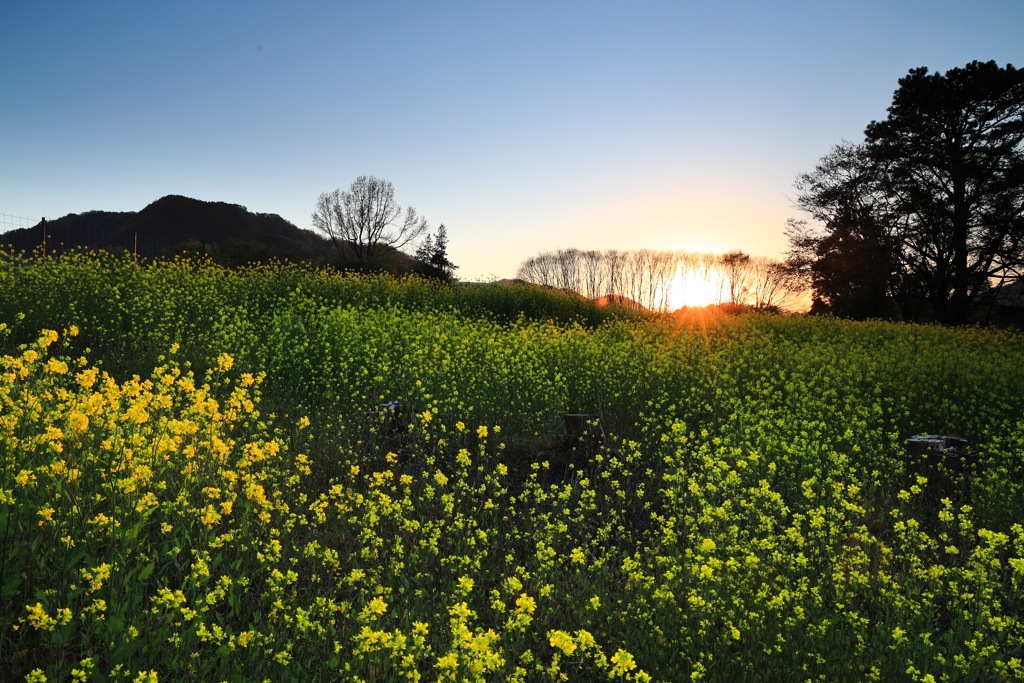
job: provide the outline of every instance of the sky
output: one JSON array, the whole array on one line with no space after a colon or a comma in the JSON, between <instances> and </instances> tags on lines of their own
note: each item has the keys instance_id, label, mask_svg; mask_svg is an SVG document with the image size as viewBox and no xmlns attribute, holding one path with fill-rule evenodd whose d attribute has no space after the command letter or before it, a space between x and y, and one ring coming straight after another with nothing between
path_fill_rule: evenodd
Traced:
<instances>
[{"instance_id":1,"label":"sky","mask_svg":"<svg viewBox=\"0 0 1024 683\"><path fill-rule=\"evenodd\" d=\"M168 193L244 205L251 211L277 214L307 229L318 196L369 174L393 182L396 200L448 229L450 259L460 267L456 276L471 281L510 277L527 257L559 249L676 249L782 257L787 248L785 219L798 216L792 181L843 140L859 141L868 122L884 119L899 79L918 66L941 72L978 60L1024 66L1024 2L1017 0L694 2L427 1L291 2L261 0L146 2L5 0L0 7L0 213L38 221L91 210L137 211Z\"/></svg>"}]
</instances>

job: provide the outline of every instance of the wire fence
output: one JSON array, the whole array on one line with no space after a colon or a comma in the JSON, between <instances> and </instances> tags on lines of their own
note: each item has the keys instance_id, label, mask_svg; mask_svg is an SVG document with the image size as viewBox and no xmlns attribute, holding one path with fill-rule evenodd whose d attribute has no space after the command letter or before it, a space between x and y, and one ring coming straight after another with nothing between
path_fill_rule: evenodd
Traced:
<instances>
[{"instance_id":1,"label":"wire fence","mask_svg":"<svg viewBox=\"0 0 1024 683\"><path fill-rule=\"evenodd\" d=\"M9 231L29 228L39 223L39 221L31 218L1 213L0 214L0 235ZM1 242L3 237L0 237Z\"/></svg>"}]
</instances>

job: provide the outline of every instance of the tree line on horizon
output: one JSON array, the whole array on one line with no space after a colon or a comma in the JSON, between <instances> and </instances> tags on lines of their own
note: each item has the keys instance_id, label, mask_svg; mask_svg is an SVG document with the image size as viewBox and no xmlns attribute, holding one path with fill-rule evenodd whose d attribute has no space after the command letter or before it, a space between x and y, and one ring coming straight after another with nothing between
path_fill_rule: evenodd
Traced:
<instances>
[{"instance_id":1,"label":"tree line on horizon","mask_svg":"<svg viewBox=\"0 0 1024 683\"><path fill-rule=\"evenodd\" d=\"M628 305L637 304L651 310L665 311L672 307L673 291L680 281L686 286L700 285L712 304L730 303L749 306L761 310L777 310L795 307L800 300L804 287L780 261L735 251L720 255L679 250L583 250L572 248L538 254L525 260L517 270L516 279L533 284L573 291L589 299L607 298Z\"/></svg>"}]
</instances>

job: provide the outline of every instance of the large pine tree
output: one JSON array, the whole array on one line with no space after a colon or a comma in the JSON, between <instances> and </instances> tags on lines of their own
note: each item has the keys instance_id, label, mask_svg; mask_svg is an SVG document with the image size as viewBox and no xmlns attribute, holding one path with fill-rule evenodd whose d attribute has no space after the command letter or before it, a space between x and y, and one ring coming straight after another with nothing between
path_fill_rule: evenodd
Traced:
<instances>
[{"instance_id":1,"label":"large pine tree","mask_svg":"<svg viewBox=\"0 0 1024 683\"><path fill-rule=\"evenodd\" d=\"M863 145L840 144L809 173L797 179L798 204L824 227L810 242L804 232L799 247L816 278L815 286L822 299L835 298L835 293L851 289L885 291L895 286L888 299L901 307L905 319L924 314L941 322L959 324L969 321L971 310L996 281L1017 279L1024 268L1024 71L976 61L940 75L919 67L900 80L885 121L869 123ZM853 243L883 251L885 258L872 260L891 268L878 283L862 282L878 269L827 269L821 261L835 258ZM826 282L827 277L852 277L857 283Z\"/></svg>"}]
</instances>

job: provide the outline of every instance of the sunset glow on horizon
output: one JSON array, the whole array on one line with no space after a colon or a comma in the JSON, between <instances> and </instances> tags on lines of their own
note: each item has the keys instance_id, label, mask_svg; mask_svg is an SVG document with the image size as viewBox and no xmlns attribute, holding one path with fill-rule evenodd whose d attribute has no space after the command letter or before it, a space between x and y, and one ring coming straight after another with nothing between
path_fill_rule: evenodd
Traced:
<instances>
[{"instance_id":1,"label":"sunset glow on horizon","mask_svg":"<svg viewBox=\"0 0 1024 683\"><path fill-rule=\"evenodd\" d=\"M694 4L667 2L415 3L266 2L84 3L59 1L0 4L5 39L0 46L0 79L12 103L0 109L0 126L5 132L0 169L0 213L29 223L92 211L137 212L167 194L241 205L254 212L276 214L308 230L317 197L369 174L394 183L396 202L447 228L450 258L460 279L476 281L511 277L522 260L548 249L676 249L780 258L787 250L786 220L801 214L793 205L793 182L843 139L857 140L870 121L883 119L899 79L922 65L942 72L977 59L1020 64L1024 4L1007 0L939 4L919 0L861 5L798 2L778 6L751 2ZM715 299L703 284L686 281L670 301L695 305Z\"/></svg>"},{"instance_id":2,"label":"sunset glow on horizon","mask_svg":"<svg viewBox=\"0 0 1024 683\"><path fill-rule=\"evenodd\" d=\"M721 303L722 296L721 273L713 272L706 275L699 271L691 270L684 274L680 267L673 278L669 292L669 310L674 310L684 307L701 307Z\"/></svg>"}]
</instances>

